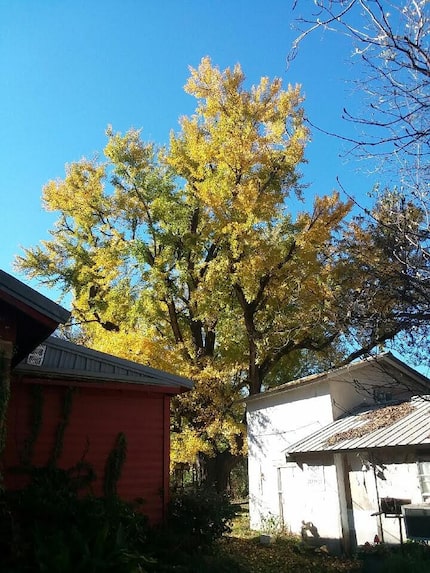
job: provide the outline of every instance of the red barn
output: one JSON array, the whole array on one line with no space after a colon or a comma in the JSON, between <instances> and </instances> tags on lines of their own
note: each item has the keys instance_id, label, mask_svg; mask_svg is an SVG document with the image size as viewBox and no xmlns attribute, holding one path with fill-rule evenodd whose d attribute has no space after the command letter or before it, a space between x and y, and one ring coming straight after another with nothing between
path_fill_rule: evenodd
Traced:
<instances>
[{"instance_id":1,"label":"red barn","mask_svg":"<svg viewBox=\"0 0 430 573\"><path fill-rule=\"evenodd\" d=\"M143 511L153 523L161 520L166 508L169 487L170 409L170 397L193 387L190 380L86 348L55 337L47 337L59 324L67 319L69 313L11 276L0 271L0 344L9 351L11 366L10 386L11 394L8 409L6 446L2 456L2 465L7 487L19 487L20 481L11 470L27 462L36 467L54 463L59 467L67 469L80 462L85 462L93 468L97 477L92 488L96 495L102 495L112 454L119 454L121 444L125 459L117 486L117 493L125 500L144 499ZM16 349L11 353L10 344Z\"/></svg>"}]
</instances>

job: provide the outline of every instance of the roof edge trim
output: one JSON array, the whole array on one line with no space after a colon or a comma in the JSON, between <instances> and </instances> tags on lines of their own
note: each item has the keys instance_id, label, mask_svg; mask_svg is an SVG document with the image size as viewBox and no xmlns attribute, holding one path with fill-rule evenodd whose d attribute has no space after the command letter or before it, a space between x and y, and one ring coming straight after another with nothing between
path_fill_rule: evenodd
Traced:
<instances>
[{"instance_id":1,"label":"roof edge trim","mask_svg":"<svg viewBox=\"0 0 430 573\"><path fill-rule=\"evenodd\" d=\"M63 307L43 295L6 272L0 269L0 290L16 300L26 305L32 309L58 323L65 323L68 319L71 313Z\"/></svg>"}]
</instances>

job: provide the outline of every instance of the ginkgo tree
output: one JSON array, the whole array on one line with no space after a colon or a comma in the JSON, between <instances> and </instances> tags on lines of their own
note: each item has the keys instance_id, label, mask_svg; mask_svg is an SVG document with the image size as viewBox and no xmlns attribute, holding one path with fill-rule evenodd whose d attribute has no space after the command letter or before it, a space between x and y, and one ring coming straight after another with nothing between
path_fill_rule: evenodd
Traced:
<instances>
[{"instance_id":1,"label":"ginkgo tree","mask_svg":"<svg viewBox=\"0 0 430 573\"><path fill-rule=\"evenodd\" d=\"M279 373L295 371L303 352L328 350L344 334L341 318L344 314L340 293L351 288L353 273L345 273L345 260L338 256L338 245L343 223L352 205L342 202L337 193L305 200L298 167L304 162L308 133L303 121L302 98L299 87L282 88L281 80L262 78L258 85L247 89L240 65L221 71L206 58L192 71L184 90L198 100L194 116L181 118L179 133L172 133L167 149L143 142L135 129L121 135L108 128L104 160L82 160L67 166L65 178L47 183L42 194L45 208L60 213L50 240L25 251L16 264L26 273L73 295L73 316L87 345L193 378L197 387L177 400L173 416L173 460L179 464L195 457L204 462L207 477L222 488L234 460L244 452L243 397L286 378Z\"/></svg>"}]
</instances>

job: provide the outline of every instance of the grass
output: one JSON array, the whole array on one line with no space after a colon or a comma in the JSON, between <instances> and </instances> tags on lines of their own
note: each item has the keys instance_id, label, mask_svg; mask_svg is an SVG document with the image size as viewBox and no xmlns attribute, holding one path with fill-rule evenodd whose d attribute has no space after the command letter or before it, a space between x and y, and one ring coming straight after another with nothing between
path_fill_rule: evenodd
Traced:
<instances>
[{"instance_id":1,"label":"grass","mask_svg":"<svg viewBox=\"0 0 430 573\"><path fill-rule=\"evenodd\" d=\"M274 543L267 545L261 545L258 532L250 531L246 506L241 506L240 511L234 521L232 531L229 535L224 537L218 546L218 554L219 558L225 557L226 562L234 563L231 573L246 573L358 573L362 569L359 561L338 558L327 554L321 550L309 547L304 544L296 537L285 535L278 536Z\"/></svg>"},{"instance_id":2,"label":"grass","mask_svg":"<svg viewBox=\"0 0 430 573\"><path fill-rule=\"evenodd\" d=\"M215 573L361 573L377 571L381 573L430 573L430 546L407 541L402 547L398 546L391 547L382 545L370 547L370 552L382 554L383 559L379 563L373 564L365 561L362 548L360 559L349 559L332 556L320 550L307 546L297 537L280 534L272 545L264 545L260 543L259 533L249 529L249 518L246 503L238 506L238 513L233 523L233 528L230 534L224 537L218 545L217 559L220 566L212 570ZM205 569L196 569L196 573L206 573Z\"/></svg>"}]
</instances>

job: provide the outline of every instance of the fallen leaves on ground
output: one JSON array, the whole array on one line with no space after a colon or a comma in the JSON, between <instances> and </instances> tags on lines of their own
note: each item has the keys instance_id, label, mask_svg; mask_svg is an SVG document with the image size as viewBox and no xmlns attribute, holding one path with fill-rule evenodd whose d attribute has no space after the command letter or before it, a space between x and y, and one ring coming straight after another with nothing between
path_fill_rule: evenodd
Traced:
<instances>
[{"instance_id":1,"label":"fallen leaves on ground","mask_svg":"<svg viewBox=\"0 0 430 573\"><path fill-rule=\"evenodd\" d=\"M221 551L239 563L244 573L358 573L361 565L356 561L343 559L328 555L305 545L294 538L285 537L279 538L270 545L262 545L258 537L251 538L225 537L221 544Z\"/></svg>"}]
</instances>

